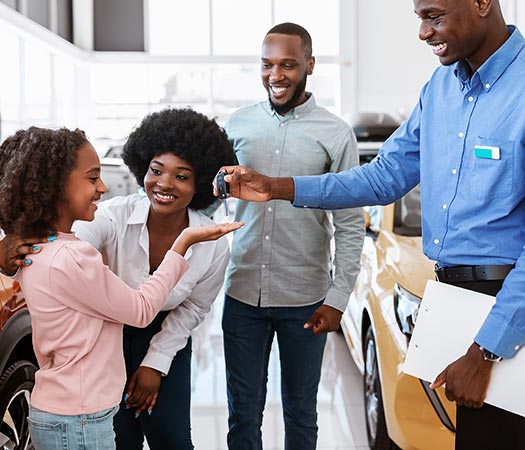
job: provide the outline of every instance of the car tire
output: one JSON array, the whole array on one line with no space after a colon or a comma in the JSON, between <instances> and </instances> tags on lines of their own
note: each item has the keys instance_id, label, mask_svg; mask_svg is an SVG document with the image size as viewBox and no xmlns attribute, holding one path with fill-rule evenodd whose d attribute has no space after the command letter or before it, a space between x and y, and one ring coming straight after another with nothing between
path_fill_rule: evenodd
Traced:
<instances>
[{"instance_id":1,"label":"car tire","mask_svg":"<svg viewBox=\"0 0 525 450\"><path fill-rule=\"evenodd\" d=\"M34 385L35 373L37 368L31 361L21 360L12 364L4 371L0 377L0 416L2 420L0 424L0 432L9 438L13 446L14 450L35 450L30 440L27 419L29 411L29 404L30 394Z\"/></svg>"},{"instance_id":2,"label":"car tire","mask_svg":"<svg viewBox=\"0 0 525 450\"><path fill-rule=\"evenodd\" d=\"M364 344L365 369L363 378L364 386L365 420L369 445L371 450L399 450L399 448L389 437L386 424L382 396L381 383L379 373L377 358L377 346L371 325L367 330L365 337Z\"/></svg>"}]
</instances>

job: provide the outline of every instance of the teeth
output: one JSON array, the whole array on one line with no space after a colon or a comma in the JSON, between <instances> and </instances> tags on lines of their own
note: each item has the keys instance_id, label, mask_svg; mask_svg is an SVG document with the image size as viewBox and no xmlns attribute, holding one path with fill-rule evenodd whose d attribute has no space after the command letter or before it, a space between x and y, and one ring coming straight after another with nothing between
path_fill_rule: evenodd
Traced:
<instances>
[{"instance_id":1,"label":"teeth","mask_svg":"<svg viewBox=\"0 0 525 450\"><path fill-rule=\"evenodd\" d=\"M161 199L166 200L174 200L175 198L175 196L166 194L155 193L156 196Z\"/></svg>"},{"instance_id":2,"label":"teeth","mask_svg":"<svg viewBox=\"0 0 525 450\"><path fill-rule=\"evenodd\" d=\"M274 93L278 94L283 92L287 89L284 87L280 87L272 86L272 88L271 88Z\"/></svg>"},{"instance_id":3,"label":"teeth","mask_svg":"<svg viewBox=\"0 0 525 450\"><path fill-rule=\"evenodd\" d=\"M440 51L441 50L446 47L446 44L442 43L443 44L432 45L433 51L436 52Z\"/></svg>"}]
</instances>

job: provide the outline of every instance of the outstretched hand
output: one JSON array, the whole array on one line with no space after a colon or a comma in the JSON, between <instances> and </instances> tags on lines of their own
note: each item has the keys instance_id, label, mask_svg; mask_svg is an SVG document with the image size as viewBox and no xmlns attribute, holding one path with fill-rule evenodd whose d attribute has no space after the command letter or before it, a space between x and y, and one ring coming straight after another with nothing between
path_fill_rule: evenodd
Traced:
<instances>
[{"instance_id":1,"label":"outstretched hand","mask_svg":"<svg viewBox=\"0 0 525 450\"><path fill-rule=\"evenodd\" d=\"M339 328L342 316L342 313L338 310L327 305L322 305L316 309L311 317L304 325L305 329L311 328L314 335L335 331Z\"/></svg>"},{"instance_id":2,"label":"outstretched hand","mask_svg":"<svg viewBox=\"0 0 525 450\"><path fill-rule=\"evenodd\" d=\"M182 256L184 256L188 248L195 243L207 241L216 240L225 235L242 227L245 224L242 222L235 222L231 223L226 223L218 225L204 226L198 226L185 228L177 238L172 246L172 250L178 253Z\"/></svg>"},{"instance_id":3,"label":"outstretched hand","mask_svg":"<svg viewBox=\"0 0 525 450\"><path fill-rule=\"evenodd\" d=\"M46 239L37 237L24 238L18 234L8 234L0 242L0 268L6 273L11 275L15 273L18 268L30 265L32 261L29 257L29 255L38 253L42 250L39 244L46 241Z\"/></svg>"},{"instance_id":4,"label":"outstretched hand","mask_svg":"<svg viewBox=\"0 0 525 450\"><path fill-rule=\"evenodd\" d=\"M271 192L271 178L261 174L252 169L242 166L226 166L221 168L220 171L226 174L224 179L229 184L230 196L250 201L265 202L272 199ZM216 197L218 194L216 182L214 178L213 185L213 192Z\"/></svg>"},{"instance_id":5,"label":"outstretched hand","mask_svg":"<svg viewBox=\"0 0 525 450\"><path fill-rule=\"evenodd\" d=\"M460 405L472 408L481 408L485 400L490 380L492 367L494 363L490 361L486 361L480 351L477 344L473 343L468 349L466 354L447 366L436 378L430 387L435 389L445 384L445 393L448 400L453 401Z\"/></svg>"}]
</instances>

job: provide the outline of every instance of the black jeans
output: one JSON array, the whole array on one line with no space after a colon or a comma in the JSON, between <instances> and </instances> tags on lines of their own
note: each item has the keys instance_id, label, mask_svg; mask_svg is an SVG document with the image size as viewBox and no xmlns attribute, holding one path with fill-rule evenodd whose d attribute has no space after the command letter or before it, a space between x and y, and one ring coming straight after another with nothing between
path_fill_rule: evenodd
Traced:
<instances>
[{"instance_id":1,"label":"black jeans","mask_svg":"<svg viewBox=\"0 0 525 450\"><path fill-rule=\"evenodd\" d=\"M125 403L121 402L120 409L114 419L114 425L116 436L117 450L142 450L145 436L151 450L192 450L190 422L191 362L192 346L190 337L185 348L178 351L173 360L168 375L162 378L158 399L151 415L144 412L136 419L134 409L125 409ZM162 310L147 328L136 328L128 325L124 325L123 344L127 375L126 387L133 374L140 365L148 350L151 338L161 330L161 325L168 312Z\"/></svg>"},{"instance_id":2,"label":"black jeans","mask_svg":"<svg viewBox=\"0 0 525 450\"><path fill-rule=\"evenodd\" d=\"M480 409L457 406L456 413L456 439L455 450L525 450L525 417L518 415L485 403ZM462 283L450 283L462 288L495 296L501 288L503 280L494 281L477 281Z\"/></svg>"}]
</instances>

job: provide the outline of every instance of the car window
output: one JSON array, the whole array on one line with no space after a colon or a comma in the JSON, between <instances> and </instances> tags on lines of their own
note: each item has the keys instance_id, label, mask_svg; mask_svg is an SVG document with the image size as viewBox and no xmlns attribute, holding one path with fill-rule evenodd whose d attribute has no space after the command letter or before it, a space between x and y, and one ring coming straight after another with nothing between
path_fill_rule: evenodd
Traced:
<instances>
[{"instance_id":1,"label":"car window","mask_svg":"<svg viewBox=\"0 0 525 450\"><path fill-rule=\"evenodd\" d=\"M394 220L394 233L404 236L421 236L422 232L421 227L420 188L418 184L416 187L395 203Z\"/></svg>"}]
</instances>

